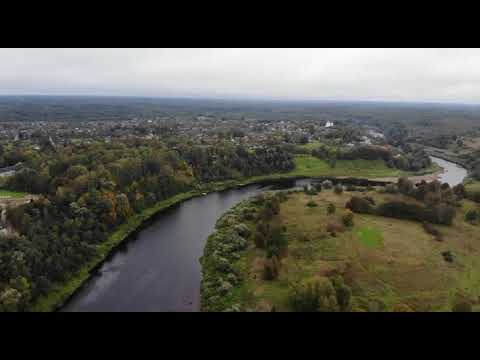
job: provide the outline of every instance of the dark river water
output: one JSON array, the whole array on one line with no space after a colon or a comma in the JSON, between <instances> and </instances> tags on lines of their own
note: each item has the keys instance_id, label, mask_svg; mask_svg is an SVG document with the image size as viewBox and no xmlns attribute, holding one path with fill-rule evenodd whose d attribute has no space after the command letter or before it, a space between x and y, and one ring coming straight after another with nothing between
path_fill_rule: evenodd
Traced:
<instances>
[{"instance_id":1,"label":"dark river water","mask_svg":"<svg viewBox=\"0 0 480 360\"><path fill-rule=\"evenodd\" d=\"M267 189L258 185L252 185L243 188L229 190L191 199L158 215L152 223L114 253L112 257L104 263L90 280L70 300L60 311L108 311L112 312L119 311L199 311L201 271L199 259L202 255L207 236L211 233L218 218L226 211L239 202ZM291 182L297 186L303 186L309 180L300 180Z\"/></svg>"},{"instance_id":2,"label":"dark river water","mask_svg":"<svg viewBox=\"0 0 480 360\"><path fill-rule=\"evenodd\" d=\"M79 290L61 310L71 312L86 311L90 312L141 311L198 311L200 304L200 292L201 270L199 259L202 255L207 236L211 233L218 218L226 211L241 201L267 189L258 185L252 185L239 189L229 190L191 199L158 215L146 228L138 232L135 237L120 247L95 273L83 288ZM452 186L460 183L467 174L465 169L453 163L437 158L431 158L446 170L440 177L441 182L447 182ZM300 187L311 181L307 179L294 181L286 187Z\"/></svg>"}]
</instances>

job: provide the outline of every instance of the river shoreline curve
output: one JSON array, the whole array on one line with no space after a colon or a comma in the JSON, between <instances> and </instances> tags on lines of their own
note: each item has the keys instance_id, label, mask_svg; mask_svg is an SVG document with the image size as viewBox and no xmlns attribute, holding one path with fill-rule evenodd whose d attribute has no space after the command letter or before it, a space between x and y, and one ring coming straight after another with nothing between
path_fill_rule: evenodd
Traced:
<instances>
[{"instance_id":1,"label":"river shoreline curve","mask_svg":"<svg viewBox=\"0 0 480 360\"><path fill-rule=\"evenodd\" d=\"M134 215L125 223L121 225L109 236L107 241L99 245L97 254L89 263L85 264L79 272L71 277L67 282L60 284L55 284L47 296L39 298L29 311L49 312L61 310L75 294L79 292L88 282L99 268L112 257L120 246L132 240L143 229L147 227L155 220L156 216L188 200L214 192L222 192L236 188L241 188L250 185L256 185L265 186L275 184L290 183L297 180L308 179L315 181L330 180L347 184L381 186L391 183L393 179L377 179L344 177L312 176L291 175L285 174L274 174L207 184L198 185L196 189L187 192L181 193L162 201L138 214Z\"/></svg>"}]
</instances>

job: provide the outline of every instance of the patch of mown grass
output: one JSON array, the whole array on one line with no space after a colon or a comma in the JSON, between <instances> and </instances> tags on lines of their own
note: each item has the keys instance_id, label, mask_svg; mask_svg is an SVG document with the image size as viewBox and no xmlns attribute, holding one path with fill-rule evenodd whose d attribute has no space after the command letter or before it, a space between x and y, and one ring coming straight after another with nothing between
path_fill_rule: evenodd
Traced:
<instances>
[{"instance_id":1,"label":"patch of mown grass","mask_svg":"<svg viewBox=\"0 0 480 360\"><path fill-rule=\"evenodd\" d=\"M382 246L383 244L383 236L382 232L378 229L370 227L364 227L360 229L359 229L357 233L358 238L362 244L370 248L377 248Z\"/></svg>"}]
</instances>

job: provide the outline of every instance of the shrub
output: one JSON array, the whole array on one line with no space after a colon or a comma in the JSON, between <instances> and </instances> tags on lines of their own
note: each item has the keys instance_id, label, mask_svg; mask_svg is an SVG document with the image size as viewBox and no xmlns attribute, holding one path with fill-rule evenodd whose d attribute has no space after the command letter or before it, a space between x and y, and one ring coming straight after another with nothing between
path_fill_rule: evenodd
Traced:
<instances>
[{"instance_id":1,"label":"shrub","mask_svg":"<svg viewBox=\"0 0 480 360\"><path fill-rule=\"evenodd\" d=\"M410 195L414 192L415 188L413 182L404 177L402 177L398 179L397 185L399 192L405 195Z\"/></svg>"},{"instance_id":2,"label":"shrub","mask_svg":"<svg viewBox=\"0 0 480 360\"><path fill-rule=\"evenodd\" d=\"M440 254L443 256L443 257L445 261L450 262L450 263L454 261L454 258L452 253L450 252L452 251L445 251Z\"/></svg>"},{"instance_id":3,"label":"shrub","mask_svg":"<svg viewBox=\"0 0 480 360\"><path fill-rule=\"evenodd\" d=\"M462 300L453 305L452 310L452 312L472 312L472 306L469 301L463 300Z\"/></svg>"},{"instance_id":4,"label":"shrub","mask_svg":"<svg viewBox=\"0 0 480 360\"><path fill-rule=\"evenodd\" d=\"M255 217L256 209L252 208L244 208L241 210L240 217L243 221L251 221L255 219Z\"/></svg>"},{"instance_id":5,"label":"shrub","mask_svg":"<svg viewBox=\"0 0 480 360\"><path fill-rule=\"evenodd\" d=\"M328 180L326 180L322 182L322 187L325 189L330 189L334 186L333 185L332 181Z\"/></svg>"},{"instance_id":6,"label":"shrub","mask_svg":"<svg viewBox=\"0 0 480 360\"><path fill-rule=\"evenodd\" d=\"M262 232L258 231L255 234L254 240L256 248L264 249L266 246L266 237Z\"/></svg>"},{"instance_id":7,"label":"shrub","mask_svg":"<svg viewBox=\"0 0 480 360\"><path fill-rule=\"evenodd\" d=\"M427 222L423 222L423 227L426 232L427 233L434 236L437 241L442 241L442 235L438 229L434 228L435 227L431 224Z\"/></svg>"},{"instance_id":8,"label":"shrub","mask_svg":"<svg viewBox=\"0 0 480 360\"><path fill-rule=\"evenodd\" d=\"M265 199L265 195L263 193L257 194L259 195L254 196L251 202L255 205L262 205L264 203Z\"/></svg>"},{"instance_id":9,"label":"shrub","mask_svg":"<svg viewBox=\"0 0 480 360\"><path fill-rule=\"evenodd\" d=\"M302 312L326 312L338 310L338 306L335 291L332 284L328 278L313 278L298 284L291 284L290 286L289 303L293 311Z\"/></svg>"},{"instance_id":10,"label":"shrub","mask_svg":"<svg viewBox=\"0 0 480 360\"><path fill-rule=\"evenodd\" d=\"M317 195L317 191L316 188L312 187L307 186L309 185L304 185L303 188L304 193L308 195Z\"/></svg>"},{"instance_id":11,"label":"shrub","mask_svg":"<svg viewBox=\"0 0 480 360\"><path fill-rule=\"evenodd\" d=\"M336 233L339 232L344 232L345 230L345 228L343 224L342 223L334 222L329 222L326 227L326 231L332 235L332 236L336 236Z\"/></svg>"},{"instance_id":12,"label":"shrub","mask_svg":"<svg viewBox=\"0 0 480 360\"><path fill-rule=\"evenodd\" d=\"M453 219L455 215L455 209L451 206L444 204L440 204L432 209L435 215L435 223L447 225L451 225L453 221Z\"/></svg>"},{"instance_id":13,"label":"shrub","mask_svg":"<svg viewBox=\"0 0 480 360\"><path fill-rule=\"evenodd\" d=\"M270 257L284 255L288 246L288 241L286 235L285 237L284 228L278 227L274 227L267 238L266 247L267 245L267 256Z\"/></svg>"},{"instance_id":14,"label":"shrub","mask_svg":"<svg viewBox=\"0 0 480 360\"><path fill-rule=\"evenodd\" d=\"M332 279L332 284L335 290L337 302L339 307L341 311L345 311L349 308L351 296L351 291L349 287L345 284L343 279L341 276L335 277L337 278Z\"/></svg>"},{"instance_id":15,"label":"shrub","mask_svg":"<svg viewBox=\"0 0 480 360\"><path fill-rule=\"evenodd\" d=\"M218 289L219 294L224 296L225 295L229 293L232 289L233 287L231 283L227 281L224 281L222 280Z\"/></svg>"},{"instance_id":16,"label":"shrub","mask_svg":"<svg viewBox=\"0 0 480 360\"><path fill-rule=\"evenodd\" d=\"M327 214L330 215L335 213L336 209L335 205L333 203L329 203L327 206Z\"/></svg>"},{"instance_id":17,"label":"shrub","mask_svg":"<svg viewBox=\"0 0 480 360\"><path fill-rule=\"evenodd\" d=\"M275 193L275 197L281 204L281 202L285 202L288 199L287 192L283 191L278 191L280 192Z\"/></svg>"},{"instance_id":18,"label":"shrub","mask_svg":"<svg viewBox=\"0 0 480 360\"><path fill-rule=\"evenodd\" d=\"M280 203L277 197L272 197L274 198L268 199L269 200L265 201L264 210L271 210L271 211L273 215L277 215L280 211Z\"/></svg>"},{"instance_id":19,"label":"shrub","mask_svg":"<svg viewBox=\"0 0 480 360\"><path fill-rule=\"evenodd\" d=\"M234 231L229 231L223 234L218 234L219 238L221 239L223 238L222 242L229 245L232 250L235 251L243 250L248 246L247 241L236 232Z\"/></svg>"},{"instance_id":20,"label":"shrub","mask_svg":"<svg viewBox=\"0 0 480 360\"><path fill-rule=\"evenodd\" d=\"M424 222L424 221L438 224L451 225L455 214L455 209L451 206L440 204L436 206L432 206L429 208L416 204L407 203L400 201L392 201L390 202L386 202L378 206L375 211L376 214L382 216L397 218Z\"/></svg>"},{"instance_id":21,"label":"shrub","mask_svg":"<svg viewBox=\"0 0 480 360\"><path fill-rule=\"evenodd\" d=\"M309 201L308 201L306 205L308 207L312 207L310 208L314 207L317 207L318 205L315 201L311 200Z\"/></svg>"},{"instance_id":22,"label":"shrub","mask_svg":"<svg viewBox=\"0 0 480 360\"><path fill-rule=\"evenodd\" d=\"M355 187L355 186L351 184L347 184L346 187L346 191L352 192L357 191L357 187Z\"/></svg>"},{"instance_id":23,"label":"shrub","mask_svg":"<svg viewBox=\"0 0 480 360\"><path fill-rule=\"evenodd\" d=\"M341 184L337 184L334 189L334 192L337 194L342 194L343 192L343 186Z\"/></svg>"},{"instance_id":24,"label":"shrub","mask_svg":"<svg viewBox=\"0 0 480 360\"><path fill-rule=\"evenodd\" d=\"M476 191L474 192L470 192L468 197L470 197L468 198L475 202L480 203L480 191Z\"/></svg>"},{"instance_id":25,"label":"shrub","mask_svg":"<svg viewBox=\"0 0 480 360\"><path fill-rule=\"evenodd\" d=\"M365 198L361 198L357 196L353 196L346 204L345 207L350 210L357 213L373 213L374 209L371 202Z\"/></svg>"},{"instance_id":26,"label":"shrub","mask_svg":"<svg viewBox=\"0 0 480 360\"><path fill-rule=\"evenodd\" d=\"M479 218L479 214L477 210L475 209L471 209L467 211L465 215L465 221L469 222L471 224L478 224Z\"/></svg>"},{"instance_id":27,"label":"shrub","mask_svg":"<svg viewBox=\"0 0 480 360\"><path fill-rule=\"evenodd\" d=\"M350 210L346 210L348 211L342 216L342 220L343 224L347 227L353 227L354 223L354 214Z\"/></svg>"},{"instance_id":28,"label":"shrub","mask_svg":"<svg viewBox=\"0 0 480 360\"><path fill-rule=\"evenodd\" d=\"M314 183L313 186L317 192L321 192L322 190L322 184L320 183Z\"/></svg>"},{"instance_id":29,"label":"shrub","mask_svg":"<svg viewBox=\"0 0 480 360\"><path fill-rule=\"evenodd\" d=\"M242 223L235 225L234 229L241 237L246 238L250 236L251 232L248 226Z\"/></svg>"},{"instance_id":30,"label":"shrub","mask_svg":"<svg viewBox=\"0 0 480 360\"><path fill-rule=\"evenodd\" d=\"M217 220L216 224L216 228L222 228L234 226L238 221L237 217L233 214L229 213L227 213Z\"/></svg>"},{"instance_id":31,"label":"shrub","mask_svg":"<svg viewBox=\"0 0 480 360\"><path fill-rule=\"evenodd\" d=\"M270 229L270 225L267 223L263 222L259 222L256 227L256 231L262 233L263 235L267 235L269 233Z\"/></svg>"},{"instance_id":32,"label":"shrub","mask_svg":"<svg viewBox=\"0 0 480 360\"><path fill-rule=\"evenodd\" d=\"M372 204L370 205L374 205L376 204L374 199L370 196L365 196L364 199L369 202Z\"/></svg>"},{"instance_id":33,"label":"shrub","mask_svg":"<svg viewBox=\"0 0 480 360\"><path fill-rule=\"evenodd\" d=\"M421 206L416 204L412 204L406 203L399 201L391 201L379 205L376 211L378 214L382 216L398 218L412 220L425 220L424 215L425 209Z\"/></svg>"},{"instance_id":34,"label":"shrub","mask_svg":"<svg viewBox=\"0 0 480 360\"><path fill-rule=\"evenodd\" d=\"M263 279L269 281L274 280L278 277L280 269L280 262L278 258L279 257L273 256L272 257L264 259Z\"/></svg>"},{"instance_id":35,"label":"shrub","mask_svg":"<svg viewBox=\"0 0 480 360\"><path fill-rule=\"evenodd\" d=\"M398 187L394 184L387 184L385 187L385 192L390 194L394 194L398 193Z\"/></svg>"},{"instance_id":36,"label":"shrub","mask_svg":"<svg viewBox=\"0 0 480 360\"><path fill-rule=\"evenodd\" d=\"M464 185L463 184L459 184L455 186L454 185L453 190L454 194L460 199L463 199L467 197L467 193Z\"/></svg>"}]
</instances>

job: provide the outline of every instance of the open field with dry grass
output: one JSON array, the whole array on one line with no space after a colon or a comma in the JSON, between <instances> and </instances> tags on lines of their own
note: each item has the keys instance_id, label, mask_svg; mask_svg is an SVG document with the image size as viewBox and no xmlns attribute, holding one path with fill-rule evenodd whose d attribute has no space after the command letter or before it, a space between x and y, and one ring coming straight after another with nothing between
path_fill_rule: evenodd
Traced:
<instances>
[{"instance_id":1,"label":"open field with dry grass","mask_svg":"<svg viewBox=\"0 0 480 360\"><path fill-rule=\"evenodd\" d=\"M271 281L261 280L263 251L251 246L241 261L246 280L237 293L239 299L256 311L268 310L274 306L277 311L290 311L288 301L289 283L312 277L329 277L337 274L342 276L352 291L352 311L391 311L400 305L416 311L450 311L453 303L460 297L472 303L474 310L479 310L480 282L480 227L464 222L464 212L477 205L466 200L458 210L453 226L434 225L443 234L443 241L438 241L424 230L421 223L371 215L355 214L353 228L338 233L334 238L324 230L328 222L340 221L346 203L353 193L345 192L339 196L332 191L324 191L315 196L307 195L302 192L291 194L286 202L282 203L280 213L272 221L286 226L288 241L288 255L281 260L281 268L278 279ZM366 194L374 198L377 203L399 195L388 195L371 191ZM441 254L449 250L455 258L453 262L446 262ZM327 215L327 206L330 202L336 205L336 214ZM305 205L312 199L319 205L311 208Z\"/></svg>"}]
</instances>

